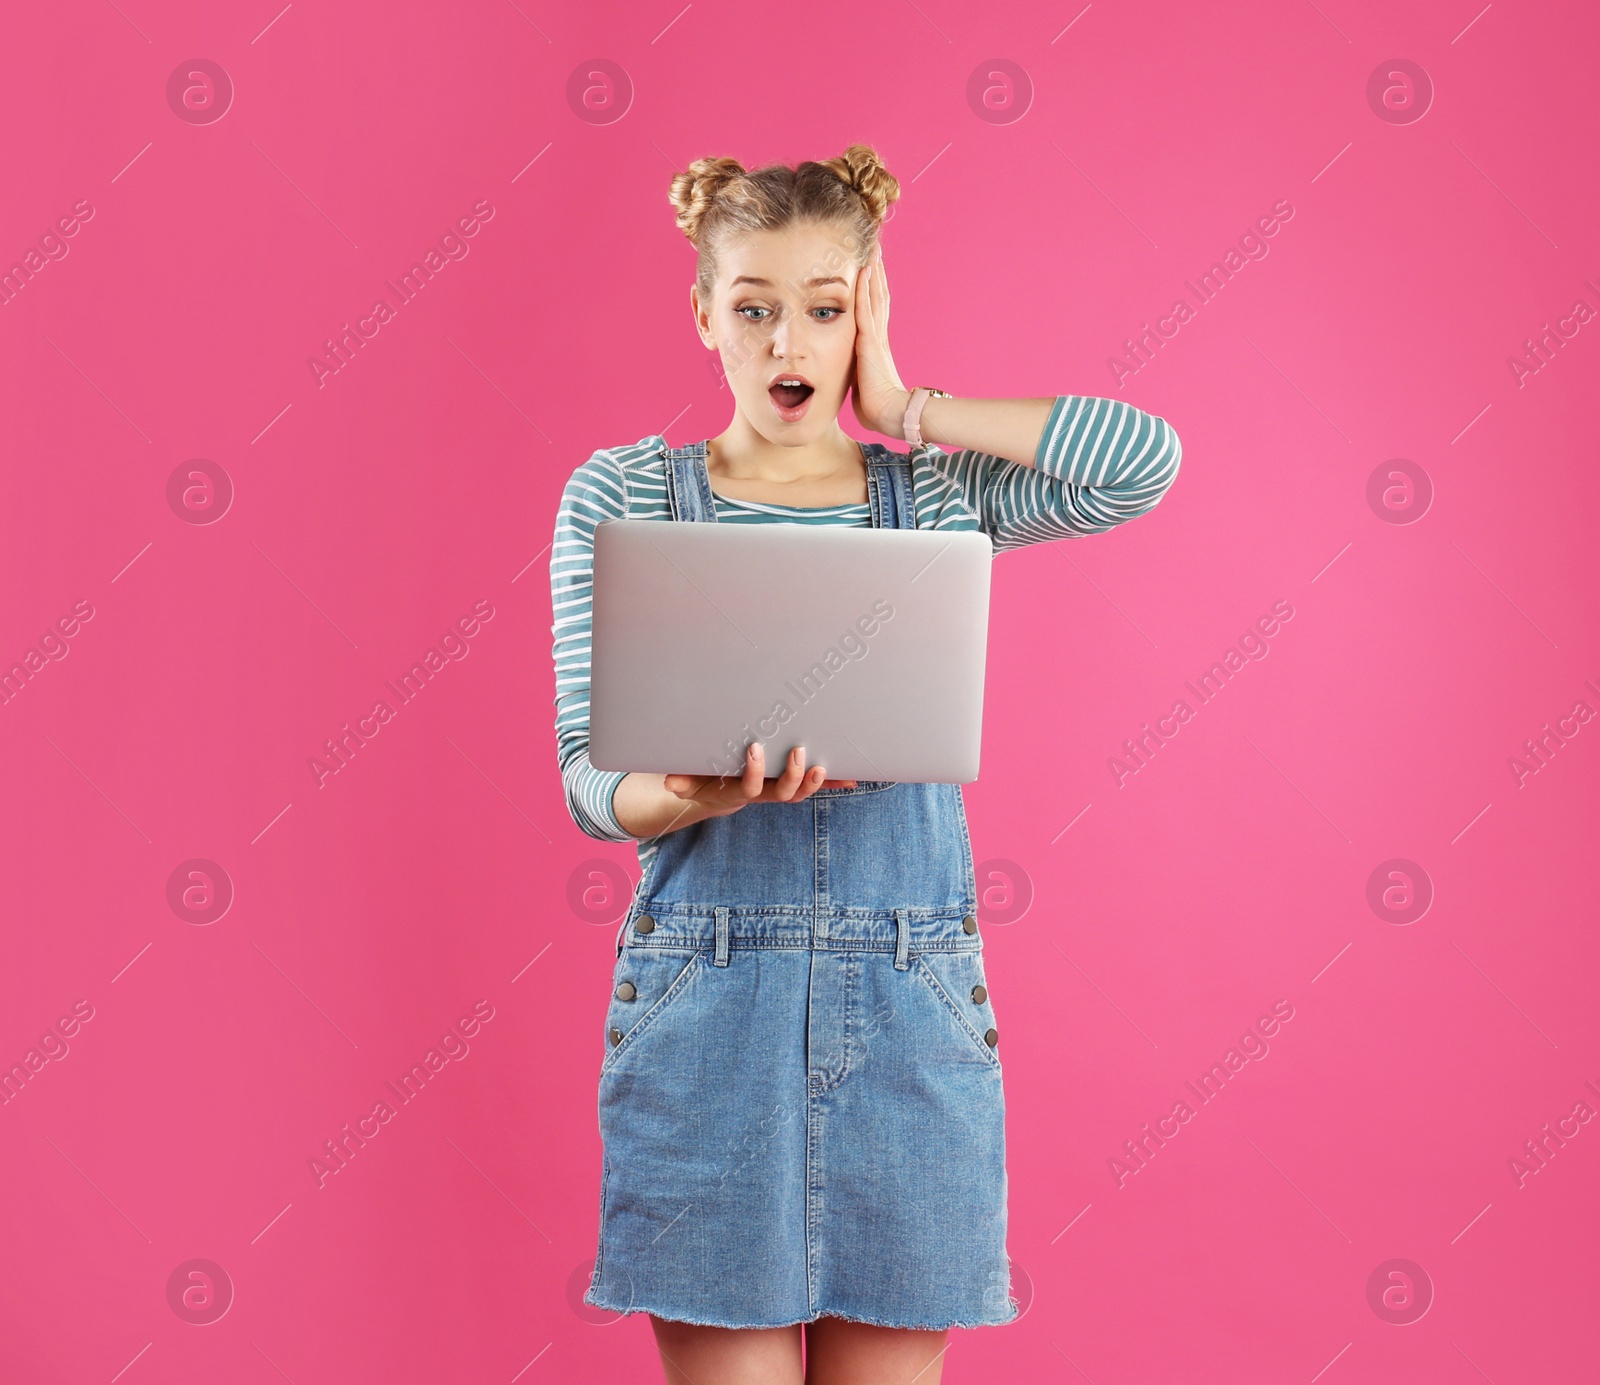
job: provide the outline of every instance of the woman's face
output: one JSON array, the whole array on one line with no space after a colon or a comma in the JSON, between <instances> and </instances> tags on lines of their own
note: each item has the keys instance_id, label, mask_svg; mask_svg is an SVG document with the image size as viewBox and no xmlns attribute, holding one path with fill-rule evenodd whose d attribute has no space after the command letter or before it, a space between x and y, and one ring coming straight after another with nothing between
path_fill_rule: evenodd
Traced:
<instances>
[{"instance_id":1,"label":"woman's face","mask_svg":"<svg viewBox=\"0 0 1600 1385\"><path fill-rule=\"evenodd\" d=\"M709 305L701 302L697 288L691 288L691 302L703 342L718 349L739 409L760 435L777 444L804 446L832 428L854 377L856 324L853 309L859 243L846 227L802 222L782 229L729 235L719 248L719 272ZM793 378L804 382L799 389L784 389L777 382Z\"/></svg>"}]
</instances>

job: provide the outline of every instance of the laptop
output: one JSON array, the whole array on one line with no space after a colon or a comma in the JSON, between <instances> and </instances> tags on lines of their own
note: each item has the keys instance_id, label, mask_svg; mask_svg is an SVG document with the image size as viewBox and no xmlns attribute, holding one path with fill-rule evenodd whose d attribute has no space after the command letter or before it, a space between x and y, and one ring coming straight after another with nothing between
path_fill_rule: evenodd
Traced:
<instances>
[{"instance_id":1,"label":"laptop","mask_svg":"<svg viewBox=\"0 0 1600 1385\"><path fill-rule=\"evenodd\" d=\"M750 525L623 519L602 521L594 533L589 761L601 770L724 775L742 774L746 745L761 740L769 779L781 772L792 747L804 745L807 769L822 765L831 780L968 783L978 778L992 546L985 533L776 523Z\"/></svg>"}]
</instances>

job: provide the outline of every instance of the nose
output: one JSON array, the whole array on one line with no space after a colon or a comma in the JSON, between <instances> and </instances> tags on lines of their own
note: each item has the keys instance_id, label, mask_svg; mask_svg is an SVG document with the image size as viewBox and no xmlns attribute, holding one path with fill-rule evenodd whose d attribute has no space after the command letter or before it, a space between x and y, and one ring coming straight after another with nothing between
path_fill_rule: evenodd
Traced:
<instances>
[{"instance_id":1,"label":"nose","mask_svg":"<svg viewBox=\"0 0 1600 1385\"><path fill-rule=\"evenodd\" d=\"M803 355L803 346L798 323L792 315L784 312L774 325L771 342L774 355L786 361L793 361Z\"/></svg>"}]
</instances>

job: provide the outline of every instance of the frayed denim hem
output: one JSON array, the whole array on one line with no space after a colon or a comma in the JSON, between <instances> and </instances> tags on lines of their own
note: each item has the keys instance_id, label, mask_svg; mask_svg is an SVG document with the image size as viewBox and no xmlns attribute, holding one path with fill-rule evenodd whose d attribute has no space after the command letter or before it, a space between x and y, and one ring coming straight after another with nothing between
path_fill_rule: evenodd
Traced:
<instances>
[{"instance_id":1,"label":"frayed denim hem","mask_svg":"<svg viewBox=\"0 0 1600 1385\"><path fill-rule=\"evenodd\" d=\"M1014 1301L1009 1305L1012 1311L1006 1317L974 1320L920 1321L912 1322L827 1310L805 1317L761 1322L733 1321L698 1315L682 1315L674 1311L662 1311L636 1301L625 1307L599 1300L591 1289L582 1299L586 1304L626 1316L643 1312L669 1321L729 1329L763 1329L784 1327L814 1322L823 1317L832 1317L863 1324L905 1330L940 1331L954 1329L971 1330L976 1328L1008 1325L1020 1316L1020 1310Z\"/></svg>"}]
</instances>

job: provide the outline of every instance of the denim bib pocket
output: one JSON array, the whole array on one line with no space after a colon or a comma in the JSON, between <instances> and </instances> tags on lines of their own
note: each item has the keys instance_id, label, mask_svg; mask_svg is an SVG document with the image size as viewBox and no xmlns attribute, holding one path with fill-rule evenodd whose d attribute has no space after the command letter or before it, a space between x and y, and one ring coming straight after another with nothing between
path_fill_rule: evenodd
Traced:
<instances>
[{"instance_id":1,"label":"denim bib pocket","mask_svg":"<svg viewBox=\"0 0 1600 1385\"><path fill-rule=\"evenodd\" d=\"M812 798L827 798L876 793L895 786L898 781L881 781L859 780L854 787L837 787L820 789L808 796Z\"/></svg>"}]
</instances>

